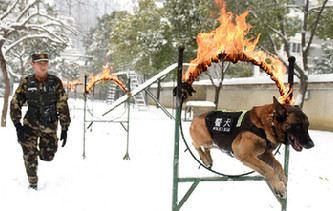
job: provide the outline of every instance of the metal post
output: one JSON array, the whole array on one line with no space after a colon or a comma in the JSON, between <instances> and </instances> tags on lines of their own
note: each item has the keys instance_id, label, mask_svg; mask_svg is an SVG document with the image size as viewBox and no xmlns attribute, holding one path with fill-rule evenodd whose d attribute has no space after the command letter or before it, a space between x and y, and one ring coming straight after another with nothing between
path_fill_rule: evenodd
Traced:
<instances>
[{"instance_id":1,"label":"metal post","mask_svg":"<svg viewBox=\"0 0 333 211\"><path fill-rule=\"evenodd\" d=\"M156 97L159 102L160 99L160 95L161 85L161 81L162 80L158 79L157 84L157 96ZM156 107L159 108L159 104L156 104Z\"/></svg>"},{"instance_id":2,"label":"metal post","mask_svg":"<svg viewBox=\"0 0 333 211\"><path fill-rule=\"evenodd\" d=\"M127 121L127 142L126 153L123 159L126 160L130 160L129 151L129 132L130 116L130 96L128 96L127 103L128 114ZM130 93L131 91L130 78L128 78L128 92Z\"/></svg>"},{"instance_id":3,"label":"metal post","mask_svg":"<svg viewBox=\"0 0 333 211\"><path fill-rule=\"evenodd\" d=\"M85 151L86 129L86 108L87 94L87 89L86 91L87 84L87 75L85 75L84 91L83 95L84 99L84 114L83 127L84 131L82 132L84 132L83 139L83 159L87 158L86 157Z\"/></svg>"},{"instance_id":4,"label":"metal post","mask_svg":"<svg viewBox=\"0 0 333 211\"><path fill-rule=\"evenodd\" d=\"M288 182L288 172L289 166L288 168L289 162L289 145L285 145L285 150L284 154L285 152L284 161L284 171ZM282 198L280 202L281 204L281 211L286 211L287 209L287 195L286 198Z\"/></svg>"},{"instance_id":5,"label":"metal post","mask_svg":"<svg viewBox=\"0 0 333 211\"><path fill-rule=\"evenodd\" d=\"M94 115L94 105L95 97L94 99L95 95L95 90L94 92L95 88L94 90L95 84L93 84L92 95L91 111L91 115L90 115L93 119ZM90 131L91 133L93 129L92 125L91 124Z\"/></svg>"},{"instance_id":6,"label":"metal post","mask_svg":"<svg viewBox=\"0 0 333 211\"><path fill-rule=\"evenodd\" d=\"M288 58L289 65L288 68L288 77L289 91L291 92L289 96L289 99L292 99L293 95L293 91L292 88L293 90L294 80L294 71L295 59L296 61L295 57L292 56Z\"/></svg>"},{"instance_id":7,"label":"metal post","mask_svg":"<svg viewBox=\"0 0 333 211\"><path fill-rule=\"evenodd\" d=\"M290 102L293 96L294 75L294 71L295 59L296 61L295 57L292 56L288 58L289 65L288 66L288 82L290 95L289 96L289 102ZM289 145L285 145L285 149L284 166L284 171L288 182L289 161ZM282 207L281 211L286 211L287 209L287 196L286 198L281 200Z\"/></svg>"},{"instance_id":8,"label":"metal post","mask_svg":"<svg viewBox=\"0 0 333 211\"><path fill-rule=\"evenodd\" d=\"M176 107L176 111L175 132L175 141L174 146L173 175L173 190L172 205L172 209L173 211L177 211L179 210L178 201L178 187L179 167L179 128L181 108L181 91L182 73L183 65L182 67L183 60L183 56L184 48L183 46L179 48L178 73L177 71L177 92L176 99L177 103Z\"/></svg>"}]
</instances>

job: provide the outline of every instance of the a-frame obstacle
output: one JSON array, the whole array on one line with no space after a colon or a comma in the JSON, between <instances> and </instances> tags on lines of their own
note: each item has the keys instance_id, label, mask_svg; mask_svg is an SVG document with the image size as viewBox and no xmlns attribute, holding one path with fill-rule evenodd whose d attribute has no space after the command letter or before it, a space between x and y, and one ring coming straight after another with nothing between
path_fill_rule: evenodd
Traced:
<instances>
[{"instance_id":1,"label":"a-frame obstacle","mask_svg":"<svg viewBox=\"0 0 333 211\"><path fill-rule=\"evenodd\" d=\"M180 48L179 51L178 72L177 75L177 88L176 97L177 99L176 110L174 146L173 174L173 180L172 203L172 211L179 211L183 205L189 198L200 182L207 182L211 181L215 182L222 181L265 181L278 201L280 202L282 211L287 211L287 196L284 198L277 196L274 192L269 182L262 176L236 176L206 177L193 177L179 178L179 141L181 114L182 105L181 98L182 69L182 65L183 55L184 48ZM288 58L289 63L288 74L288 78L289 88L291 89L293 85L293 81L294 69L295 57ZM178 193L178 189L179 183L189 182L192 184L188 190L182 198L179 198ZM290 146L286 145L284 155L284 172L288 180L289 154L289 147Z\"/></svg>"}]
</instances>

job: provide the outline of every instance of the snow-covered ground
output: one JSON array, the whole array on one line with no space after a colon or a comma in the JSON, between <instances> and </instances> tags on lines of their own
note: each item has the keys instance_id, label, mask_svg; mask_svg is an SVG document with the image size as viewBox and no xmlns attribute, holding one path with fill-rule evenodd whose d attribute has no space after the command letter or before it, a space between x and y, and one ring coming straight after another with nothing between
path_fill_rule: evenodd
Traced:
<instances>
[{"instance_id":1,"label":"snow-covered ground","mask_svg":"<svg viewBox=\"0 0 333 211\"><path fill-rule=\"evenodd\" d=\"M0 210L51 211L70 210L81 211L90 210L103 211L115 210L126 211L140 210L149 211L171 211L172 189L174 134L175 123L160 110L150 106L150 112L144 112L131 108L130 135L129 153L131 160L123 160L126 150L126 133L119 123L94 123L92 129L87 131L86 142L86 159L82 159L83 143L83 109L83 100L70 100L72 120L67 145L63 148L59 147L54 161L50 162L39 161L39 191L27 190L28 185L22 157L22 151L16 140L15 129L8 116L7 128L0 128L1 139L0 144L0 159L1 165L0 188ZM333 210L332 198L333 194L333 133L320 131L310 131L310 135L315 143L315 148L298 153L291 149L290 158L288 196L288 210L295 211L303 210L322 211L329 211ZM281 210L280 205L271 192L265 182L253 182L201 182L181 210L211 210L240 210L273 211ZM202 168L198 170L198 164L191 158L189 153L184 151L184 144L180 143L180 176L216 176ZM213 156L215 169L224 173L241 173L249 170L238 161L215 150ZM107 111L109 106L103 103L95 102L94 107L95 118L102 118L101 114ZM124 107L120 106L103 119L111 119L121 116L124 112ZM179 186L179 196L183 195L191 184L182 182ZM185 137L190 142L188 134L189 122L183 122ZM0 99L0 107L3 107L3 99ZM283 160L283 153L277 157ZM121 118L126 120L126 112Z\"/></svg>"}]
</instances>

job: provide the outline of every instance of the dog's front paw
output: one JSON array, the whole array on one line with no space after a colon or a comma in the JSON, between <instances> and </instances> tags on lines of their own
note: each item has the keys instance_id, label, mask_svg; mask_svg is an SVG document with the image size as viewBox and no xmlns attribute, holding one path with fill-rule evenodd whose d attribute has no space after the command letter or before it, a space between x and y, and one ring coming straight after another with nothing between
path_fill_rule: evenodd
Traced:
<instances>
[{"instance_id":1,"label":"dog's front paw","mask_svg":"<svg viewBox=\"0 0 333 211\"><path fill-rule=\"evenodd\" d=\"M277 185L273 185L274 190L275 194L281 198L286 198L287 196L287 190L285 184L284 186L284 182L280 181L277 183L275 184Z\"/></svg>"}]
</instances>

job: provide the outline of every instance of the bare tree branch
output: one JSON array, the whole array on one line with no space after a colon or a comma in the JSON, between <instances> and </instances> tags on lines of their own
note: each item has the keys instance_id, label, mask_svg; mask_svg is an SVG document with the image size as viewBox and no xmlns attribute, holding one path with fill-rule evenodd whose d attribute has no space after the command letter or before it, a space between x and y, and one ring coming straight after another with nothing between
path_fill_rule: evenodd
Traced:
<instances>
[{"instance_id":1,"label":"bare tree branch","mask_svg":"<svg viewBox=\"0 0 333 211\"><path fill-rule=\"evenodd\" d=\"M19 0L16 0L16 1L12 6L8 8L6 12L0 16L0 19L1 21L9 15L16 6L18 4Z\"/></svg>"},{"instance_id":2,"label":"bare tree branch","mask_svg":"<svg viewBox=\"0 0 333 211\"><path fill-rule=\"evenodd\" d=\"M28 11L37 3L38 3L39 0L36 0L34 1L27 6L20 14L16 20L16 22L19 22L22 17L27 14Z\"/></svg>"},{"instance_id":3,"label":"bare tree branch","mask_svg":"<svg viewBox=\"0 0 333 211\"><path fill-rule=\"evenodd\" d=\"M41 12L35 12L31 14L25 19L25 20L20 23L15 23L11 24L11 27L14 31L17 30L28 28L33 25L40 27L54 26L63 27L70 31L70 32L74 34L78 34L78 31L69 25L65 22L59 19L53 17ZM29 26L26 24L34 17L36 16L44 17L51 21L41 24L29 24Z\"/></svg>"},{"instance_id":4,"label":"bare tree branch","mask_svg":"<svg viewBox=\"0 0 333 211\"><path fill-rule=\"evenodd\" d=\"M31 18L38 15L38 13L33 13L27 17L24 21L20 23L21 22L16 22L12 23L8 26L7 35L8 36L12 33L17 31L20 30L26 29L26 26L25 25L29 22Z\"/></svg>"},{"instance_id":5,"label":"bare tree branch","mask_svg":"<svg viewBox=\"0 0 333 211\"><path fill-rule=\"evenodd\" d=\"M17 24L11 26L15 27L13 28L18 27L24 27L34 16L38 16L40 14L36 12L33 13L31 13L26 19L21 22L22 23L17 22Z\"/></svg>"},{"instance_id":6,"label":"bare tree branch","mask_svg":"<svg viewBox=\"0 0 333 211\"><path fill-rule=\"evenodd\" d=\"M274 54L278 55L278 50L275 42L271 34L269 32L268 36L269 34L269 39L272 44L274 52Z\"/></svg>"},{"instance_id":7,"label":"bare tree branch","mask_svg":"<svg viewBox=\"0 0 333 211\"><path fill-rule=\"evenodd\" d=\"M305 50L306 54L308 52L313 39L317 28L321 17L322 13L325 8L325 6L328 1L329 0L325 0L322 5L314 23L314 25L310 34L310 37Z\"/></svg>"},{"instance_id":8,"label":"bare tree branch","mask_svg":"<svg viewBox=\"0 0 333 211\"><path fill-rule=\"evenodd\" d=\"M45 17L49 20L53 20L52 21L62 24L60 25L67 28L65 29L67 29L74 34L78 34L78 31L76 29L72 27L67 23L59 19L48 15L44 13L40 12L40 14L39 12L40 16ZM47 22L46 24L48 24Z\"/></svg>"},{"instance_id":9,"label":"bare tree branch","mask_svg":"<svg viewBox=\"0 0 333 211\"><path fill-rule=\"evenodd\" d=\"M317 10L321 10L322 8L322 6L316 6L309 8L309 12L315 12ZM325 9L329 8L333 8L333 4L328 4L330 5L326 5L325 8Z\"/></svg>"},{"instance_id":10,"label":"bare tree branch","mask_svg":"<svg viewBox=\"0 0 333 211\"><path fill-rule=\"evenodd\" d=\"M9 74L14 77L18 79L21 79L21 76L13 72L11 67L8 65L7 68Z\"/></svg>"},{"instance_id":11,"label":"bare tree branch","mask_svg":"<svg viewBox=\"0 0 333 211\"><path fill-rule=\"evenodd\" d=\"M28 40L42 38L46 38L53 42L61 44L67 44L65 43L60 40L58 40L50 36L50 34L35 34L33 35L28 35L23 37L9 45L5 50L4 48L4 55L10 50L14 47L20 43L21 43Z\"/></svg>"}]
</instances>

